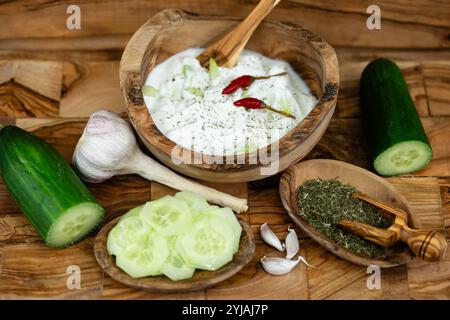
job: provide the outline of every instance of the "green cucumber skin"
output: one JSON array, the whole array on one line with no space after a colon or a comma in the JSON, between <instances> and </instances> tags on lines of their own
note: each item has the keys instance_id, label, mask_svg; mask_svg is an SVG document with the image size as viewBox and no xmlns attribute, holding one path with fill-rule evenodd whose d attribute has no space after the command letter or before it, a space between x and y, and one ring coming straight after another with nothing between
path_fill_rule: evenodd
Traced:
<instances>
[{"instance_id":1,"label":"green cucumber skin","mask_svg":"<svg viewBox=\"0 0 450 320\"><path fill-rule=\"evenodd\" d=\"M68 209L78 204L88 202L97 204L101 208L93 196L61 155L52 147L39 138L24 130L14 126L7 126L0 130L0 169L3 180L8 190L17 203L19 207L34 227L47 243L47 235L52 224Z\"/></svg>"},{"instance_id":2,"label":"green cucumber skin","mask_svg":"<svg viewBox=\"0 0 450 320\"><path fill-rule=\"evenodd\" d=\"M371 62L364 70L360 82L360 92L361 106L365 130L369 147L371 151L373 160L375 160L382 152L395 145L401 142L408 141L422 141L430 147L430 153L432 152L431 147L408 89L407 85L399 68L395 63L387 59L380 58Z\"/></svg>"}]
</instances>

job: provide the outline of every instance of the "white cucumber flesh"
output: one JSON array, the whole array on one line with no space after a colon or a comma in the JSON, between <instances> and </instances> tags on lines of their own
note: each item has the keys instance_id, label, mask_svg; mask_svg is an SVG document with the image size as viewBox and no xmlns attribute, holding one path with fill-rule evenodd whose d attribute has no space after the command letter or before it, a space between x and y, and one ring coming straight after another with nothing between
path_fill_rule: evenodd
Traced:
<instances>
[{"instance_id":1,"label":"white cucumber flesh","mask_svg":"<svg viewBox=\"0 0 450 320\"><path fill-rule=\"evenodd\" d=\"M170 236L179 234L185 231L189 226L192 220L192 215L187 204L183 201L170 196L166 196L157 200L149 202L144 206L139 215L142 221L156 230L156 231L165 236Z\"/></svg>"},{"instance_id":2,"label":"white cucumber flesh","mask_svg":"<svg viewBox=\"0 0 450 320\"><path fill-rule=\"evenodd\" d=\"M77 205L69 209L56 220L49 231L46 241L48 246L55 247L60 247L72 244L85 237L101 223L103 219L103 209L97 204L90 202L85 202Z\"/></svg>"},{"instance_id":3,"label":"white cucumber flesh","mask_svg":"<svg viewBox=\"0 0 450 320\"><path fill-rule=\"evenodd\" d=\"M432 151L429 145L420 141L406 141L394 145L383 152L374 160L374 168L379 174L387 176L398 175L417 171L423 168L431 161L432 155Z\"/></svg>"}]
</instances>

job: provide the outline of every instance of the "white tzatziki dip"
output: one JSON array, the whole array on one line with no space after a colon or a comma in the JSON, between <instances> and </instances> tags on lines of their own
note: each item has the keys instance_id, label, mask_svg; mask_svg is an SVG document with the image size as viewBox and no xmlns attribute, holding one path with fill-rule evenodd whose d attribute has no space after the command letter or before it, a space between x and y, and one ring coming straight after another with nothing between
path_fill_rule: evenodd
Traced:
<instances>
[{"instance_id":1,"label":"white tzatziki dip","mask_svg":"<svg viewBox=\"0 0 450 320\"><path fill-rule=\"evenodd\" d=\"M294 71L287 62L271 59L253 51L245 51L241 54L235 68L213 68L209 71L201 66L195 57L203 51L200 47L183 51L171 57L155 67L147 78L143 91L145 102L158 129L167 137L177 144L185 148L212 155L232 155L252 151L266 146L278 140L305 118L318 101L310 92L306 84ZM223 95L222 90L233 80L243 75L260 76L272 75L288 71L288 75L272 77L268 79L254 81L247 90L239 89L231 95ZM287 112L295 116L294 119L263 109L248 109L236 106L232 103L246 97L257 98L273 108Z\"/></svg>"}]
</instances>

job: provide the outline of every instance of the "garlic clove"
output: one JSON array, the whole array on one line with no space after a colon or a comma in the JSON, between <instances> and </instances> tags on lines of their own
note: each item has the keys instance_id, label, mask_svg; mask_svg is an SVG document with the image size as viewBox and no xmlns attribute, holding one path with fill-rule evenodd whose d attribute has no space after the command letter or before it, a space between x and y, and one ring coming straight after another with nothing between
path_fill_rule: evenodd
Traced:
<instances>
[{"instance_id":1,"label":"garlic clove","mask_svg":"<svg viewBox=\"0 0 450 320\"><path fill-rule=\"evenodd\" d=\"M288 234L285 241L286 253L286 259L291 259L298 253L299 249L299 241L296 233L294 229L290 228L288 228L289 233Z\"/></svg>"},{"instance_id":2,"label":"garlic clove","mask_svg":"<svg viewBox=\"0 0 450 320\"><path fill-rule=\"evenodd\" d=\"M261 225L260 230L262 239L268 244L275 248L279 251L284 251L285 247L281 242L274 232L270 229L266 222L265 223Z\"/></svg>"},{"instance_id":3,"label":"garlic clove","mask_svg":"<svg viewBox=\"0 0 450 320\"><path fill-rule=\"evenodd\" d=\"M301 256L300 258L299 256L297 260L289 260L284 258L274 257L269 257L263 256L265 257L261 258L261 263L264 270L268 273L272 275L283 275L289 273L301 260Z\"/></svg>"}]
</instances>

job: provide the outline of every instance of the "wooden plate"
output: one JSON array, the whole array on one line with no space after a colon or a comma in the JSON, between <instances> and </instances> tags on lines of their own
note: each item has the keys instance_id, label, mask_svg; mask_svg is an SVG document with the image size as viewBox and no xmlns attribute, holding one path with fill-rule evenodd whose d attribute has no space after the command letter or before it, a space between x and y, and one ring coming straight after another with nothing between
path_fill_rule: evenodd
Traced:
<instances>
[{"instance_id":1,"label":"wooden plate","mask_svg":"<svg viewBox=\"0 0 450 320\"><path fill-rule=\"evenodd\" d=\"M131 277L115 265L115 258L108 254L106 247L106 243L109 232L118 222L120 218L119 217L104 226L97 235L94 244L94 250L96 259L106 273L115 280L121 283L134 288L155 292L186 292L204 289L215 285L229 278L239 272L251 259L255 251L255 244L252 231L247 223L239 219L239 221L243 229L241 238L239 251L234 256L232 261L220 269L214 272L209 271L197 270L191 279L177 281L173 281L168 278L163 276L140 278L136 279Z\"/></svg>"},{"instance_id":2,"label":"wooden plate","mask_svg":"<svg viewBox=\"0 0 450 320\"><path fill-rule=\"evenodd\" d=\"M392 248L383 250L382 255L372 258L361 256L353 253L345 249L313 228L307 221L299 216L297 208L295 204L296 200L296 191L298 187L308 180L318 178L329 179L338 178L341 182L350 184L357 188L361 192L373 197L391 203L397 207L402 209L409 213L411 209L406 199L396 191L394 187L382 178L362 168L343 162L332 160L311 160L309 161L301 162L291 167L282 174L280 181L280 195L283 205L291 219L308 235L324 247L338 256L353 263L366 266L371 265L377 265L383 268L393 267L402 265L411 260L413 256L409 249L405 245L401 244Z\"/></svg>"}]
</instances>

